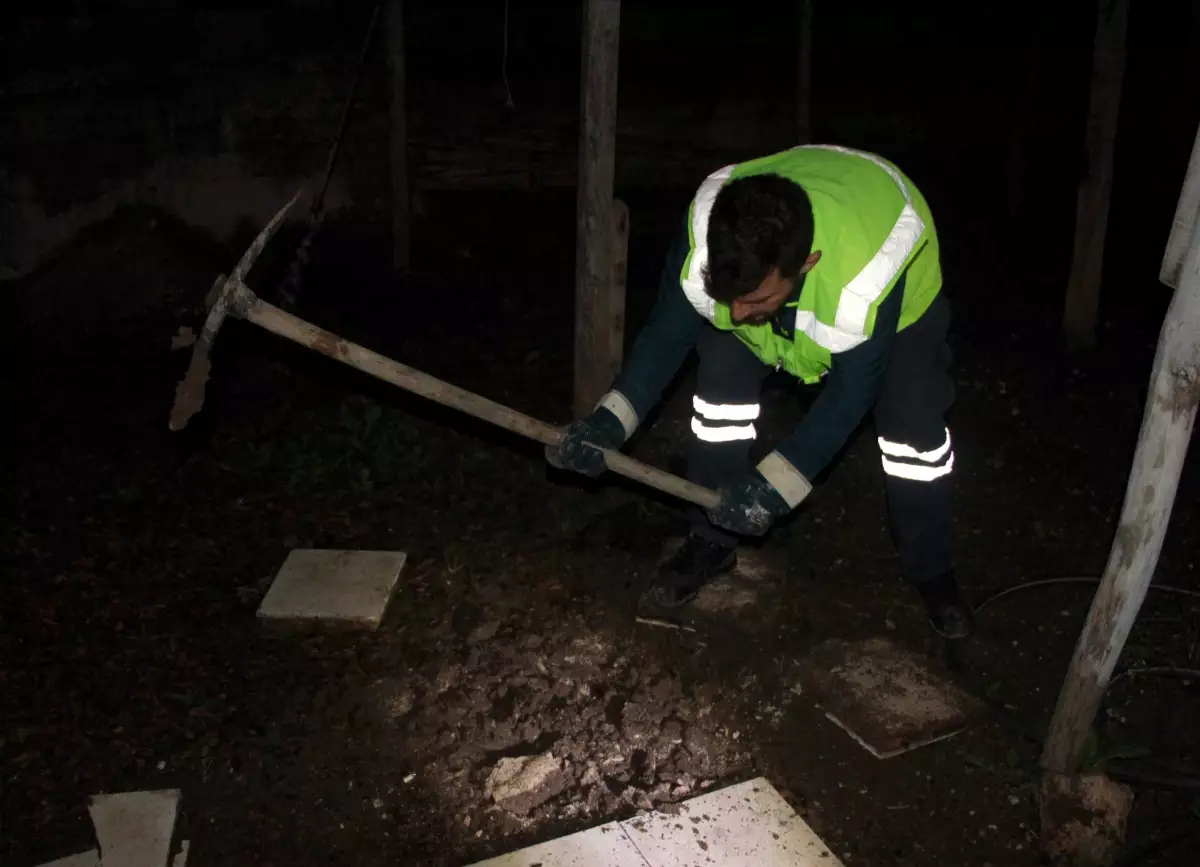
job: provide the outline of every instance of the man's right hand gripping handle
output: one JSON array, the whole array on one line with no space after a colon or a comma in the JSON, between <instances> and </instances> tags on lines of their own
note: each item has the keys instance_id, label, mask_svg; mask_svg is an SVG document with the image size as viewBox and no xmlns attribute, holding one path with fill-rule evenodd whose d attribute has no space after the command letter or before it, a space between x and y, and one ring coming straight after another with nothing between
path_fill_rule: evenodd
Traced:
<instances>
[{"instance_id":1,"label":"man's right hand gripping handle","mask_svg":"<svg viewBox=\"0 0 1200 867\"><path fill-rule=\"evenodd\" d=\"M659 400L665 388L679 370L698 338L701 328L709 327L688 300L680 284L680 276L690 250L689 220L685 217L663 270L657 299L647 322L636 340L617 380L589 416L569 426L560 445L546 448L546 459L554 466L595 477L605 471L603 456L597 449L586 446L587 442L612 450L619 448L635 433L640 421Z\"/></svg>"}]
</instances>

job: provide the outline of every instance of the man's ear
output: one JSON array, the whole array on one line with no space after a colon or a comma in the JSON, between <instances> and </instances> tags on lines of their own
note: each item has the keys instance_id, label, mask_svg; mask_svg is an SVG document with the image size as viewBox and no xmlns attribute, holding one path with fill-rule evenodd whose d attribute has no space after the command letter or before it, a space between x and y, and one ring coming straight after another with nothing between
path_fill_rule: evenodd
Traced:
<instances>
[{"instance_id":1,"label":"man's ear","mask_svg":"<svg viewBox=\"0 0 1200 867\"><path fill-rule=\"evenodd\" d=\"M811 252L801 269L800 273L803 274L811 270L819 261L822 254L820 250Z\"/></svg>"}]
</instances>

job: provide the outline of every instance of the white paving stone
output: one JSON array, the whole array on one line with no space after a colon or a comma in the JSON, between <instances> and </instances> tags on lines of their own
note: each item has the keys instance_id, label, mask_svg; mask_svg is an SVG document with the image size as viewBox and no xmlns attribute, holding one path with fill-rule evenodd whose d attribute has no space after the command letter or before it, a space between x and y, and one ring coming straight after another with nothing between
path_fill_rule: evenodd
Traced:
<instances>
[{"instance_id":1,"label":"white paving stone","mask_svg":"<svg viewBox=\"0 0 1200 867\"><path fill-rule=\"evenodd\" d=\"M760 778L709 793L683 803L678 815L653 814L625 821L622 825L649 867L786 867L841 867L841 862L765 779Z\"/></svg>"},{"instance_id":2,"label":"white paving stone","mask_svg":"<svg viewBox=\"0 0 1200 867\"><path fill-rule=\"evenodd\" d=\"M656 812L618 823L611 823L479 863L475 867L669 867L843 867L842 863L765 779L760 778L696 797L679 805L679 813L672 815Z\"/></svg>"},{"instance_id":3,"label":"white paving stone","mask_svg":"<svg viewBox=\"0 0 1200 867\"><path fill-rule=\"evenodd\" d=\"M99 846L101 867L167 867L180 798L179 790L142 791L96 795L91 798L89 810Z\"/></svg>"},{"instance_id":4,"label":"white paving stone","mask_svg":"<svg viewBox=\"0 0 1200 867\"><path fill-rule=\"evenodd\" d=\"M39 867L100 867L99 851L93 849L85 852L44 863Z\"/></svg>"},{"instance_id":5,"label":"white paving stone","mask_svg":"<svg viewBox=\"0 0 1200 867\"><path fill-rule=\"evenodd\" d=\"M406 557L403 552L314 549L299 549L291 551L259 607L258 615L265 619L295 621L327 621L372 629L380 625L395 591Z\"/></svg>"},{"instance_id":6,"label":"white paving stone","mask_svg":"<svg viewBox=\"0 0 1200 867\"><path fill-rule=\"evenodd\" d=\"M808 692L830 720L878 758L891 758L960 733L972 719L986 712L985 706L954 683L945 673L935 670L931 660L888 638L875 637L859 641L828 640L812 650L801 665Z\"/></svg>"},{"instance_id":7,"label":"white paving stone","mask_svg":"<svg viewBox=\"0 0 1200 867\"><path fill-rule=\"evenodd\" d=\"M475 867L645 867L648 863L642 857L619 823L613 822L601 826L478 863Z\"/></svg>"}]
</instances>

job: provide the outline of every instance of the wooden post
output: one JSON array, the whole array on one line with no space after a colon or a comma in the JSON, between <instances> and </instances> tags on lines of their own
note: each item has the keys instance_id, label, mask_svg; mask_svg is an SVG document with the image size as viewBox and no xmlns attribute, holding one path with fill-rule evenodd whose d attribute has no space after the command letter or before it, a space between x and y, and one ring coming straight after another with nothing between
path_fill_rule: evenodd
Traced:
<instances>
[{"instance_id":1,"label":"wooden post","mask_svg":"<svg viewBox=\"0 0 1200 867\"><path fill-rule=\"evenodd\" d=\"M1200 4L1192 4L1192 13L1189 25L1189 38L1181 60L1181 71L1178 79L1182 92L1181 104L1179 109L1182 117L1194 117L1200 106Z\"/></svg>"},{"instance_id":2,"label":"wooden post","mask_svg":"<svg viewBox=\"0 0 1200 867\"><path fill-rule=\"evenodd\" d=\"M608 312L615 308L609 297L613 290L613 200L619 40L620 0L585 0L581 73L581 127L577 208L574 389L574 411L577 418L589 413L611 384L611 373L620 362L620 354L614 359L611 354L613 322Z\"/></svg>"},{"instance_id":3,"label":"wooden post","mask_svg":"<svg viewBox=\"0 0 1200 867\"><path fill-rule=\"evenodd\" d=\"M797 83L796 96L797 144L812 144L811 99L812 84L813 0L798 0L798 32Z\"/></svg>"},{"instance_id":4,"label":"wooden post","mask_svg":"<svg viewBox=\"0 0 1200 867\"><path fill-rule=\"evenodd\" d=\"M1196 226L1200 224L1200 130L1198 130L1191 154L1183 187L1178 202L1159 277L1160 281L1169 286L1178 287L1188 243Z\"/></svg>"},{"instance_id":5,"label":"wooden post","mask_svg":"<svg viewBox=\"0 0 1200 867\"><path fill-rule=\"evenodd\" d=\"M1087 737L1117 661L1150 584L1161 549L1200 400L1200 220L1194 220L1177 286L1160 333L1144 414L1121 516L1107 565L1061 691L1043 751L1041 765L1052 774L1073 775L1080 769ZM1200 167L1193 158L1184 190L1193 189ZM1180 205L1196 206L1182 195ZM1176 230L1182 224L1177 213Z\"/></svg>"},{"instance_id":6,"label":"wooden post","mask_svg":"<svg viewBox=\"0 0 1200 867\"><path fill-rule=\"evenodd\" d=\"M410 211L407 154L408 136L407 131L403 12L403 0L387 0L387 53L390 76L390 157L392 224L392 251L394 272L407 275L410 267Z\"/></svg>"},{"instance_id":7,"label":"wooden post","mask_svg":"<svg viewBox=\"0 0 1200 867\"><path fill-rule=\"evenodd\" d=\"M602 326L606 340L603 351L603 360L605 364L605 378L610 385L619 373L624 354L624 330L630 220L629 207L622 200L614 200L611 212L612 216L611 254L612 258L611 278L606 296L608 304Z\"/></svg>"},{"instance_id":8,"label":"wooden post","mask_svg":"<svg viewBox=\"0 0 1200 867\"><path fill-rule=\"evenodd\" d=\"M1112 186L1112 167L1124 67L1126 32L1130 0L1098 0L1098 17L1095 37L1086 138L1087 172L1078 190L1074 251L1064 310L1064 332L1069 347L1075 349L1094 345L1108 212Z\"/></svg>"}]
</instances>

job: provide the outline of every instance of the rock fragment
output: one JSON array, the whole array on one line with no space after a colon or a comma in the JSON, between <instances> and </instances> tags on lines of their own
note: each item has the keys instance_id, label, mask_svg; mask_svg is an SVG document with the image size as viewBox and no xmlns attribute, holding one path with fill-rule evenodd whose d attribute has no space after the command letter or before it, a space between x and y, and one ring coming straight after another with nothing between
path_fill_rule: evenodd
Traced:
<instances>
[{"instance_id":1,"label":"rock fragment","mask_svg":"<svg viewBox=\"0 0 1200 867\"><path fill-rule=\"evenodd\" d=\"M561 761L548 752L543 755L501 759L489 775L484 792L499 808L516 815L525 815L556 796L566 789L568 783Z\"/></svg>"}]
</instances>

